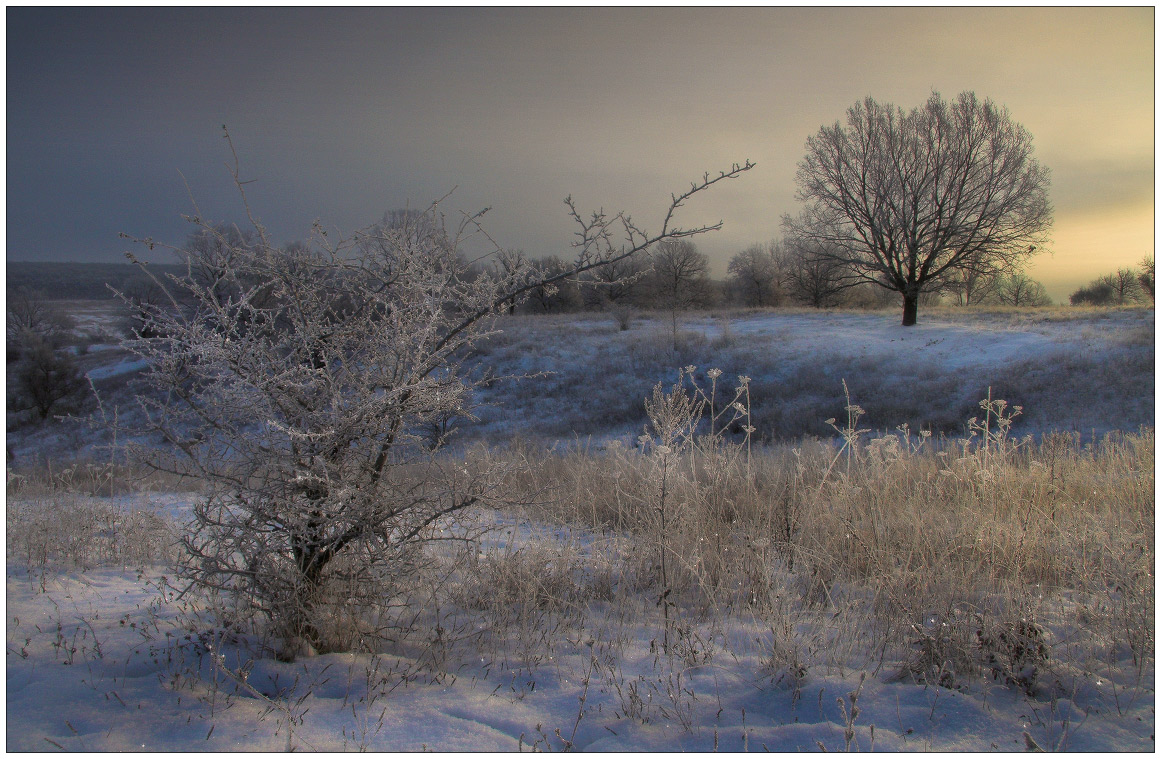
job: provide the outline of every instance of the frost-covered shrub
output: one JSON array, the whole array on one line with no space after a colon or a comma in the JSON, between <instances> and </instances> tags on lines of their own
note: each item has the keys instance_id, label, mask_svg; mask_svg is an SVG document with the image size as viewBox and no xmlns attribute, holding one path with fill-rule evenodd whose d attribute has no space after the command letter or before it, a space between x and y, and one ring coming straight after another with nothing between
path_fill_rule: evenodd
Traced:
<instances>
[{"instance_id":1,"label":"frost-covered shrub","mask_svg":"<svg viewBox=\"0 0 1161 759\"><path fill-rule=\"evenodd\" d=\"M1030 695L1034 693L1038 676L1049 659L1050 650L1043 629L1033 621L1023 619L1013 622L1004 622L987 629L978 629L977 634L978 643L986 664L991 670L993 677L1010 685L1018 686Z\"/></svg>"},{"instance_id":2,"label":"frost-covered shrub","mask_svg":"<svg viewBox=\"0 0 1161 759\"><path fill-rule=\"evenodd\" d=\"M82 397L87 386L73 358L64 351L54 348L49 342L35 338L24 349L23 356L15 367L15 394L9 398L9 406L14 410L33 411L39 420L46 420L53 412L74 404Z\"/></svg>"},{"instance_id":3,"label":"frost-covered shrub","mask_svg":"<svg viewBox=\"0 0 1161 759\"><path fill-rule=\"evenodd\" d=\"M526 259L482 274L460 253L466 239L481 232L478 213L449 228L435 204L425 212L396 214L347 238L336 239L316 224L311 243L276 247L256 221L253 235L231 234L201 219L189 245L175 250L187 272L154 282L167 293L163 301L135 304L149 328L126 346L146 362L145 378L155 391L139 399L150 429L171 447L138 451L158 469L194 472L208 484L185 544L188 555L183 576L196 586L244 596L296 649L329 648L321 622L348 608L371 608L395 598L422 561L422 548L471 507L503 500L505 478L519 462L498 464L486 457L436 457L430 430L452 416L470 416L473 389L482 382L462 367L467 354L494 329L494 319L535 290L669 240L717 227L682 229L671 226L672 214L690 196L750 168L748 164L705 180L673 198L660 233L650 236L623 214L595 213L585 220L567 200L578 230L575 260L566 272L548 275Z\"/></svg>"}]
</instances>

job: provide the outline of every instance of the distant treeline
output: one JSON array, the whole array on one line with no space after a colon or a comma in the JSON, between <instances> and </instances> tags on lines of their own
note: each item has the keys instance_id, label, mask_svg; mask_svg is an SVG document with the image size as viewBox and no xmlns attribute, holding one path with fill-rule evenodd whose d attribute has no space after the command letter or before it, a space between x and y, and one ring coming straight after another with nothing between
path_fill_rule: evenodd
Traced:
<instances>
[{"instance_id":1,"label":"distant treeline","mask_svg":"<svg viewBox=\"0 0 1161 759\"><path fill-rule=\"evenodd\" d=\"M10 294L23 289L37 294L45 300L94 300L114 298L109 286L121 289L141 280L144 276L138 267L129 263L34 262L6 262L6 292ZM149 269L159 276L165 272L180 273L185 271L185 267L169 264L150 264Z\"/></svg>"}]
</instances>

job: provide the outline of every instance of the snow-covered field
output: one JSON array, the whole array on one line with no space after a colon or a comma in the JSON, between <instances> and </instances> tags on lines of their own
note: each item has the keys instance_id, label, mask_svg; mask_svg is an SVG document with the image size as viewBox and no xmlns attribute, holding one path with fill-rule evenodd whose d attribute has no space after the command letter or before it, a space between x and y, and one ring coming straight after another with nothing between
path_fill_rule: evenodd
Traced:
<instances>
[{"instance_id":1,"label":"snow-covered field","mask_svg":"<svg viewBox=\"0 0 1161 759\"><path fill-rule=\"evenodd\" d=\"M464 435L493 440L517 433L535 438L568 440L579 436L635 438L645 420L640 401L656 382L673 383L678 366L719 367L727 378L750 376L754 424L760 439L785 440L832 434L824 420L842 413L844 379L854 400L868 412L863 424L875 430L893 430L899 425L957 436L988 391L1025 408L1013 431L1020 435L1055 430L1077 431L1089 440L1113 429L1131 430L1154 421L1154 311L1150 309L1083 311L1052 309L1036 312L993 312L942 308L920 315L920 324L904 329L895 312L782 311L710 316L682 315L675 352L666 313L635 318L628 331L620 331L608 315L515 317L500 322L503 333L483 348L482 362L501 376L551 372L548 376L496 384L482 399L495 405L481 410L481 427L465 427Z\"/></svg>"},{"instance_id":2,"label":"snow-covered field","mask_svg":"<svg viewBox=\"0 0 1161 759\"><path fill-rule=\"evenodd\" d=\"M791 751L847 748L910 751L1023 751L1031 740L1043 748L1089 751L1154 749L1155 689L1151 667L1139 681L1128 661L1109 662L1106 676L1063 678L1061 692L1033 697L1016 688L985 681L954 689L895 680L871 660L858 667L812 665L795 684L777 679L762 641L770 634L758 624L737 623L672 659L658 652L658 628L641 622L622 630L615 646L602 634L601 622L567 636L537 662L454 654L441 668L406 647L384 654L327 654L285 664L193 624L189 605L177 599L158 568L140 571L105 568L49 576L44 582L9 562L6 591L7 751L256 751L279 750L474 751L559 750L568 746L587 751ZM157 509L180 514L186 501L170 495ZM517 530L511 540L530 540L529 532Z\"/></svg>"},{"instance_id":3,"label":"snow-covered field","mask_svg":"<svg viewBox=\"0 0 1161 759\"><path fill-rule=\"evenodd\" d=\"M498 322L500 333L481 345L469 363L478 373L519 379L498 381L478 394L477 422L455 418L453 442L503 443L515 436L541 441L634 440L645 422L642 400L657 382L673 383L678 367L720 368L726 377L751 376L752 418L760 440L778 441L833 434L823 420L843 413L845 380L854 401L868 411L862 423L875 431L894 430L899 424L953 436L964 435L964 423L988 392L1024 408L1013 430L1019 436L1053 430L1075 431L1091 442L1111 430L1131 430L1154 423L1154 310L1139 308L1089 310L1058 308L1030 311L993 312L945 308L922 314L916 327L901 328L897 312L786 310L681 316L675 352L666 313L636 316L625 332L605 313L505 317ZM76 422L19 430L8 436L7 447L20 461L73 456L110 440L101 430ZM126 386L142 365L118 346L97 342L77 362L104 397L106 413L132 414L135 408ZM114 332L126 316L114 301L77 303L78 335L88 340Z\"/></svg>"},{"instance_id":4,"label":"snow-covered field","mask_svg":"<svg viewBox=\"0 0 1161 759\"><path fill-rule=\"evenodd\" d=\"M1064 653L1078 640L1069 626L1078 616L1066 591L1038 620L1049 632L1055 650L1035 693L988 678L966 678L951 689L895 677L898 667L870 653L828 655L826 627L787 632L808 650L808 666L791 678L777 666L779 636L756 618L688 619L677 653L662 653L654 601L643 595L640 609L597 601L546 638L475 649L468 642L442 648L429 638L405 639L380 654L327 654L281 663L252 638L235 639L216 631L166 583L169 570L159 565L30 570L9 540L6 577L6 748L10 751L233 751L298 750L455 751L584 750L593 751L1008 750L1154 751L1155 677L1153 660L1134 666L1131 653L1114 645L1100 655ZM477 360L501 375L551 370L551 376L497 384L485 394L480 424L462 429L463 439L504 442L516 433L550 441L584 435L610 439L640 431L640 404L648 388L686 364L752 376L770 438L799 431L789 416L822 436L822 419L842 412L842 379L883 429L908 420L916 430L927 405L943 399L955 408L930 410L936 426L971 409L989 384L1025 388L1027 431L1128 429L1153 424L1153 310L1135 309L1081 317L941 312L909 330L897 326L895 314L791 313L684 318L679 351L673 352L663 318L639 319L623 333L606 317L511 318ZM601 537L576 528L530 523L524 515L485 515L498 527L478 550L497 556L566 544L582 558ZM195 494L157 493L97 500L126 510L144 509L180 525ZM136 370L117 349L86 354L87 370L94 381L122 378ZM20 461L78 438L27 430L8 440ZM859 388L903 394L906 400L877 407ZM434 609L434 618L454 628L449 609ZM636 550L627 536L612 536L623 553ZM778 403L793 406L793 414L774 414ZM793 398L774 391L779 385L797 389Z\"/></svg>"}]
</instances>

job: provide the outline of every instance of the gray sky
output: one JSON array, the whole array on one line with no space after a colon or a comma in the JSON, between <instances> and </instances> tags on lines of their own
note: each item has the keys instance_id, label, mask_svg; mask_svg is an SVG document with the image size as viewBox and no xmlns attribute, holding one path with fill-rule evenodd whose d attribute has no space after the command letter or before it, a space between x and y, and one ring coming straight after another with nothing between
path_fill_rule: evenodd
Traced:
<instances>
[{"instance_id":1,"label":"gray sky","mask_svg":"<svg viewBox=\"0 0 1161 759\"><path fill-rule=\"evenodd\" d=\"M656 228L670 196L702 175L750 158L758 168L684 208L681 220L689 225L725 220L725 230L697 239L722 277L727 259L743 247L779 236L781 215L796 212L794 173L808 137L866 95L911 109L936 89L949 99L968 88L1005 106L1035 137L1037 157L1053 171L1054 253L1036 258L1030 270L1059 299L1091 277L1154 253L1154 8L917 9L806 8L726 9L51 9L7 8L7 260L124 260L120 231L177 243L187 235L191 192L206 217L232 221L244 218L224 165L229 156L220 127L226 123L238 149L254 210L277 240L304 239L314 218L345 231L375 221L387 209L423 205L457 187L449 206L471 212L490 205L487 230L500 244L536 255L566 255L573 230L561 200L571 193L581 209L625 209L647 228Z\"/></svg>"}]
</instances>

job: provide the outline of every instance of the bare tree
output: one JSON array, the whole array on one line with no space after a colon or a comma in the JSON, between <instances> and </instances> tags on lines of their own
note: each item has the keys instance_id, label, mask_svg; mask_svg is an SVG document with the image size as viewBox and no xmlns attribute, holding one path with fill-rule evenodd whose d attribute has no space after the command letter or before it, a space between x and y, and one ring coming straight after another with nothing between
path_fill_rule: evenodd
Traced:
<instances>
[{"instance_id":1,"label":"bare tree","mask_svg":"<svg viewBox=\"0 0 1161 759\"><path fill-rule=\"evenodd\" d=\"M728 264L728 271L731 285L739 294L743 303L748 306L762 307L778 305L781 299L779 288L779 272L777 267L775 251L779 245L776 241L765 245L759 244L752 245L735 255Z\"/></svg>"},{"instance_id":2,"label":"bare tree","mask_svg":"<svg viewBox=\"0 0 1161 759\"><path fill-rule=\"evenodd\" d=\"M828 242L814 239L798 238L789 238L784 241L781 267L784 286L787 292L796 302L818 308L827 308L839 305L846 291L864 281L844 261L841 255L836 255Z\"/></svg>"},{"instance_id":3,"label":"bare tree","mask_svg":"<svg viewBox=\"0 0 1161 759\"><path fill-rule=\"evenodd\" d=\"M1155 302L1155 269L1154 258L1151 256L1145 256L1139 264L1140 270L1138 277L1138 281L1141 287L1142 293L1148 297L1151 302Z\"/></svg>"},{"instance_id":4,"label":"bare tree","mask_svg":"<svg viewBox=\"0 0 1161 759\"><path fill-rule=\"evenodd\" d=\"M87 386L71 355L65 347L73 320L38 293L21 288L9 294L6 307L7 331L6 358L9 365L10 391L6 406L13 411L33 411L39 420L45 420L56 410L79 400Z\"/></svg>"},{"instance_id":5,"label":"bare tree","mask_svg":"<svg viewBox=\"0 0 1161 759\"><path fill-rule=\"evenodd\" d=\"M1053 216L1048 197L1049 172L1034 159L1031 136L1001 108L966 91L950 104L935 92L924 105L909 112L868 98L847 110L846 126L836 122L808 139L807 152L797 171L798 196L806 205L801 217L783 219L789 235L826 243L830 254L867 280L902 294L904 326L916 324L920 294L940 291L956 273L966 270L986 275L1013 268L1043 245Z\"/></svg>"},{"instance_id":6,"label":"bare tree","mask_svg":"<svg viewBox=\"0 0 1161 759\"><path fill-rule=\"evenodd\" d=\"M41 293L20 288L8 294L6 306L6 352L8 361L18 360L25 350L43 343L54 349L63 344L67 331L73 324L71 319L43 297Z\"/></svg>"},{"instance_id":7,"label":"bare tree","mask_svg":"<svg viewBox=\"0 0 1161 759\"><path fill-rule=\"evenodd\" d=\"M62 405L68 406L80 399L87 386L83 377L69 354L54 347L46 340L35 337L25 348L23 357L15 368L15 392L9 399L9 408L18 411L32 410L42 422Z\"/></svg>"},{"instance_id":8,"label":"bare tree","mask_svg":"<svg viewBox=\"0 0 1161 759\"><path fill-rule=\"evenodd\" d=\"M539 285L529 292L529 309L542 313L566 312L577 309L581 304L581 294L576 279L565 278L554 285ZM569 263L555 256L547 256L533 261L536 270L549 278L570 271Z\"/></svg>"},{"instance_id":9,"label":"bare tree","mask_svg":"<svg viewBox=\"0 0 1161 759\"><path fill-rule=\"evenodd\" d=\"M581 290L586 308L601 308L611 306L624 305L636 298L642 288L641 281L649 271L649 266L643 255L637 255L601 264L588 271L582 281Z\"/></svg>"},{"instance_id":10,"label":"bare tree","mask_svg":"<svg viewBox=\"0 0 1161 759\"><path fill-rule=\"evenodd\" d=\"M422 548L474 504L502 503L504 471L487 462L432 454L424 428L448 414L469 414L474 381L460 366L471 345L491 332L494 319L515 297L659 245L721 226L677 227L672 216L689 198L752 167L749 163L694 184L672 200L656 235L648 233L623 213L581 216L568 198L569 213L577 224L576 257L568 272L542 276L529 263L514 284L494 276L474 276L458 251L466 238L479 232L480 214L467 215L447 233L437 203L417 218L369 228L349 238L335 239L317 225L311 243L288 252L271 245L263 228L255 221L256 243L231 250L222 271L224 299L191 274L167 278L168 304L151 310L162 336L131 341L128 346L148 364L146 379L158 392L138 396L150 430L166 438L172 449L139 449L139 456L160 469L200 474L209 489L194 510L194 525L184 540L190 558L182 573L196 587L221 590L268 617L289 641L286 652L328 646L327 620L390 599L422 557ZM177 249L192 271L202 254L200 250ZM235 156L234 181L245 198Z\"/></svg>"},{"instance_id":11,"label":"bare tree","mask_svg":"<svg viewBox=\"0 0 1161 759\"><path fill-rule=\"evenodd\" d=\"M1070 304L1074 306L1088 305L1093 306L1106 306L1114 303L1115 297L1112 286L1106 277L1101 277L1079 288L1070 295Z\"/></svg>"},{"instance_id":12,"label":"bare tree","mask_svg":"<svg viewBox=\"0 0 1161 759\"><path fill-rule=\"evenodd\" d=\"M1122 306L1130 303L1141 302L1147 297L1152 297L1152 293L1142 287L1142 274L1129 267L1123 267L1113 273L1102 275L1076 291L1070 297L1070 302L1074 305L1092 305L1096 306L1115 305Z\"/></svg>"},{"instance_id":13,"label":"bare tree","mask_svg":"<svg viewBox=\"0 0 1161 759\"><path fill-rule=\"evenodd\" d=\"M980 305L996 299L1004 279L1004 275L996 273L986 274L970 269L962 269L949 278L944 288L944 292L954 297L957 305L968 307L975 305Z\"/></svg>"},{"instance_id":14,"label":"bare tree","mask_svg":"<svg viewBox=\"0 0 1161 759\"><path fill-rule=\"evenodd\" d=\"M677 322L678 313L704 302L709 294L709 268L708 259L691 241L684 239L669 239L661 242L652 249L649 256L652 263L652 270L649 276L650 289L659 305L666 309L670 315L673 349L676 350Z\"/></svg>"},{"instance_id":15,"label":"bare tree","mask_svg":"<svg viewBox=\"0 0 1161 759\"><path fill-rule=\"evenodd\" d=\"M1144 293L1141 293L1138 273L1131 267L1122 267L1112 274L1106 275L1101 279L1107 282L1112 289L1115 305L1124 305L1139 301Z\"/></svg>"},{"instance_id":16,"label":"bare tree","mask_svg":"<svg viewBox=\"0 0 1161 759\"><path fill-rule=\"evenodd\" d=\"M1017 272L1000 279L996 294L997 301L1002 304L1017 307L1038 307L1051 305L1051 300L1042 284L1021 272Z\"/></svg>"}]
</instances>

